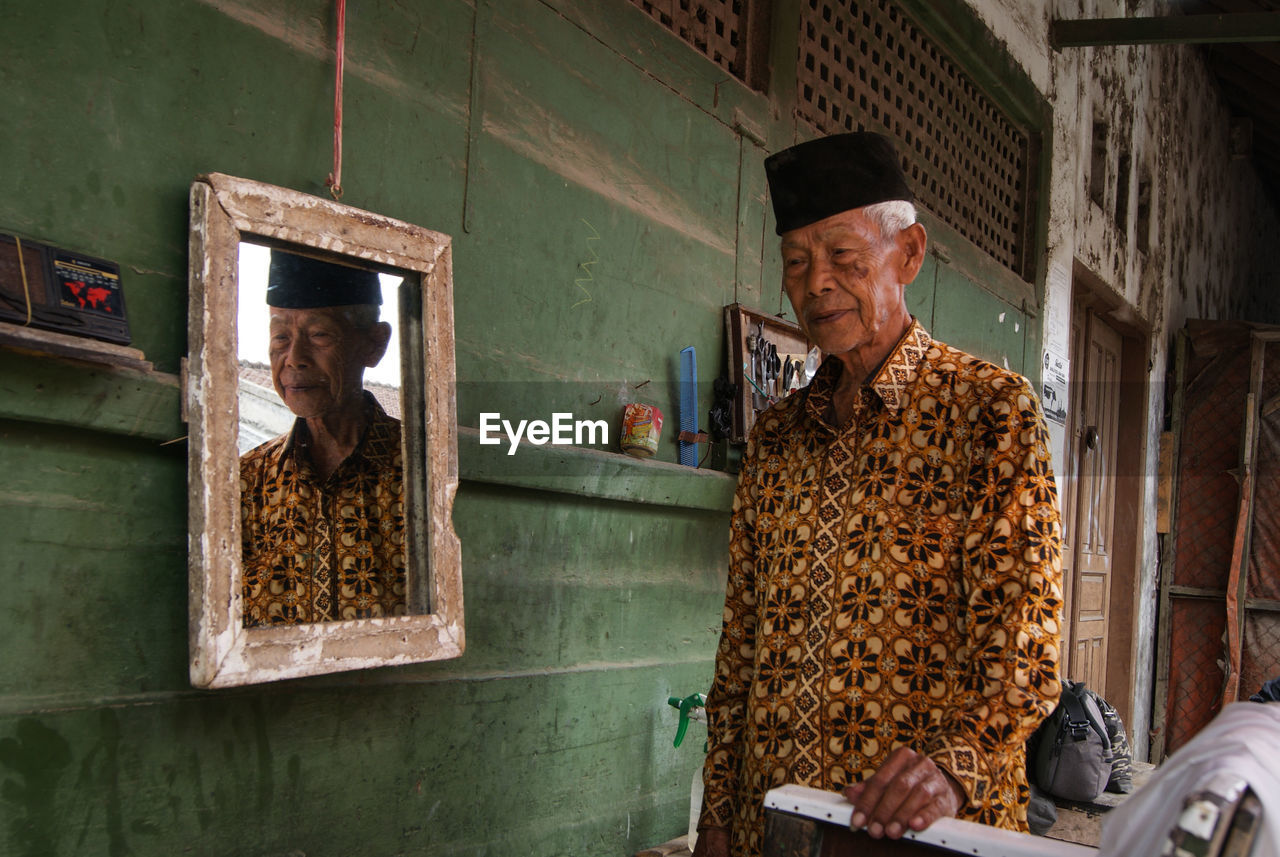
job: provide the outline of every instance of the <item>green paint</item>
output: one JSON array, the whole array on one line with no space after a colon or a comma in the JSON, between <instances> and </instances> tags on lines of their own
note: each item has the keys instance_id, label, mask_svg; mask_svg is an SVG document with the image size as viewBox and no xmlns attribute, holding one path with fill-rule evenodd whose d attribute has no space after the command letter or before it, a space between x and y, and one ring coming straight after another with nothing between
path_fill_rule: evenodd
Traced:
<instances>
[{"instance_id":1,"label":"green paint","mask_svg":"<svg viewBox=\"0 0 1280 857\"><path fill-rule=\"evenodd\" d=\"M187 190L196 174L217 170L322 195L330 163L332 4L326 0L50 0L9 9L0 32L0 160L0 228L119 261L136 343L161 374L136 374L0 351L0 506L6 593L0 610L0 786L5 854L241 854L626 855L682 832L695 756L671 747L677 715L665 699L708 688L719 626L733 477L675 468L677 351L698 348L704 414L723 359L722 306L735 301L775 311L781 270L761 165L764 154L810 133L793 120L796 1L776 3L770 95L739 85L625 0L533 0L358 4L349 11L343 201L453 235L459 422L475 427L482 411L540 420L557 411L608 421L614 434L604 450L481 447L463 431L455 524L463 544L468 649L461 659L210 693L187 686L186 453L180 405L176 374L186 346ZM1038 293L926 218L946 256L930 258L907 299L942 339L1024 366ZM656 463L611 453L625 401L657 403L669 421Z\"/></svg>"},{"instance_id":2,"label":"green paint","mask_svg":"<svg viewBox=\"0 0 1280 857\"><path fill-rule=\"evenodd\" d=\"M573 447L521 444L513 454L508 436L499 433L500 444L481 444L479 432L464 427L459 433L459 465L462 478L480 482L539 489L633 503L650 503L694 509L729 512L736 479L721 472L681 468L677 465ZM614 419L610 436L613 450L617 447L619 428ZM677 426L663 432L667 444L671 444Z\"/></svg>"},{"instance_id":3,"label":"green paint","mask_svg":"<svg viewBox=\"0 0 1280 857\"><path fill-rule=\"evenodd\" d=\"M113 369L67 360L40 358L0 349L0 418L59 425L142 438L163 443L178 440L186 436L186 429L180 418L180 391L178 378L172 375Z\"/></svg>"},{"instance_id":4,"label":"green paint","mask_svg":"<svg viewBox=\"0 0 1280 857\"><path fill-rule=\"evenodd\" d=\"M1026 317L1020 308L976 286L967 278L947 268L939 268L938 272L934 312L935 322L932 333L938 338L1001 366L1022 373L1024 369L1024 344Z\"/></svg>"},{"instance_id":5,"label":"green paint","mask_svg":"<svg viewBox=\"0 0 1280 857\"><path fill-rule=\"evenodd\" d=\"M54 846L59 836L60 816L57 804L59 780L63 777L71 761L70 747L62 736L35 719L25 718L15 724L14 735L0 740L0 799L8 807L7 840L13 854L38 855L55 853Z\"/></svg>"},{"instance_id":6,"label":"green paint","mask_svg":"<svg viewBox=\"0 0 1280 857\"><path fill-rule=\"evenodd\" d=\"M935 255L930 253L926 255L920 271L915 279L906 288L904 292L908 309L915 318L928 329L932 331L934 326L934 312L938 263Z\"/></svg>"},{"instance_id":7,"label":"green paint","mask_svg":"<svg viewBox=\"0 0 1280 857\"><path fill-rule=\"evenodd\" d=\"M185 452L181 445L159 448L154 442L102 435L90 431L0 420L0 519L5 520L3 546L6 592L0 614L0 699L23 710L22 700L65 695L63 702L103 695L182 686L184 681L186 617Z\"/></svg>"},{"instance_id":8,"label":"green paint","mask_svg":"<svg viewBox=\"0 0 1280 857\"><path fill-rule=\"evenodd\" d=\"M48 849L5 853L179 853L318 854L367 854L373 841L383 853L475 854L544 854L629 853L668 837L686 810L690 756L670 747L678 714L663 712L650 697L710 680L704 665L696 669L649 667L424 685L403 679L395 684L294 684L110 712L70 711L47 714L46 722L81 752L61 768L57 823L46 824ZM197 709L219 712L213 723L197 715Z\"/></svg>"}]
</instances>

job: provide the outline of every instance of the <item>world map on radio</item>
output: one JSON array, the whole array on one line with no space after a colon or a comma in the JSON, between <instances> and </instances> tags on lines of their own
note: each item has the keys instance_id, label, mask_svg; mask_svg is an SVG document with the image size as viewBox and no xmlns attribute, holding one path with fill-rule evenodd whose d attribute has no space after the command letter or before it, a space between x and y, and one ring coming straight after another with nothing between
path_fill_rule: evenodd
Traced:
<instances>
[{"instance_id":1,"label":"world map on radio","mask_svg":"<svg viewBox=\"0 0 1280 857\"><path fill-rule=\"evenodd\" d=\"M55 264L55 274L60 287L60 300L63 306L67 306L112 314L120 314L120 286L118 277L102 271L59 260Z\"/></svg>"}]
</instances>

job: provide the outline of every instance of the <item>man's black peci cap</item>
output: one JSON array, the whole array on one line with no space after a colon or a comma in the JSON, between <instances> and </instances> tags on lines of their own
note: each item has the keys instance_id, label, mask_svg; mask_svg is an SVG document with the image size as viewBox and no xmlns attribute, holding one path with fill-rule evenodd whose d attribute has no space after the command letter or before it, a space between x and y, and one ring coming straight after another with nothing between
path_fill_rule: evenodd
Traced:
<instances>
[{"instance_id":1,"label":"man's black peci cap","mask_svg":"<svg viewBox=\"0 0 1280 857\"><path fill-rule=\"evenodd\" d=\"M854 132L824 137L798 144L774 154L764 161L779 235L811 224L838 213L880 202L895 200L914 201L894 145L885 136L872 132Z\"/></svg>"},{"instance_id":2,"label":"man's black peci cap","mask_svg":"<svg viewBox=\"0 0 1280 857\"><path fill-rule=\"evenodd\" d=\"M331 306L380 305L382 301L380 281L376 272L324 261L272 248L266 293L266 304L273 307L306 309Z\"/></svg>"}]
</instances>

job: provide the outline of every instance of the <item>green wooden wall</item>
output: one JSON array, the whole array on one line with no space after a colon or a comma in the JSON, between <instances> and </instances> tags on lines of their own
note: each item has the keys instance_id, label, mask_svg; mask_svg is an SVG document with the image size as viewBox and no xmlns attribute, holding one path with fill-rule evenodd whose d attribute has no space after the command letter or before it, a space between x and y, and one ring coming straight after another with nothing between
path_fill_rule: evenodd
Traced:
<instances>
[{"instance_id":1,"label":"green wooden wall","mask_svg":"<svg viewBox=\"0 0 1280 857\"><path fill-rule=\"evenodd\" d=\"M529 450L510 458L463 432L455 524L463 545L468 650L460 660L208 693L187 684L186 453L176 377L186 346L187 189L195 175L216 170L322 195L330 163L333 19L328 0L45 0L5 4L0 38L0 230L109 258L121 264L134 339L157 373L118 372L0 349L0 840L0 855L248 854L625 855L683 832L699 739L672 748L676 719L665 699L708 687L723 583L732 478L574 450ZM624 0L358 0L348 9L344 202L453 235L460 423L475 427L480 410L544 419L555 409L615 423L624 400L663 405L674 426L676 353L697 346L705 405L722 361L721 307L732 301L776 309L778 268L761 158L802 135L790 118L796 3L776 5L773 95L751 93ZM911 289L912 308L940 337L1032 370L1036 304L952 241ZM675 461L670 429L658 458Z\"/></svg>"}]
</instances>

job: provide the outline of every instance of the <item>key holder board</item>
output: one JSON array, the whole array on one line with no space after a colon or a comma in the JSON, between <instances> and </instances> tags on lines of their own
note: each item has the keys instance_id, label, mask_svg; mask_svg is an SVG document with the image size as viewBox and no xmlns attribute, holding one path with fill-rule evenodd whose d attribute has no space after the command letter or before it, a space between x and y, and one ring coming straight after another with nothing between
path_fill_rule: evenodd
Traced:
<instances>
[{"instance_id":1,"label":"key holder board","mask_svg":"<svg viewBox=\"0 0 1280 857\"><path fill-rule=\"evenodd\" d=\"M803 374L799 375L799 383L793 383L797 362L802 371L811 345L798 325L785 319L734 303L724 308L729 378L736 387L732 407L732 433L729 439L734 442L745 442L759 414L772 404L808 383Z\"/></svg>"}]
</instances>

